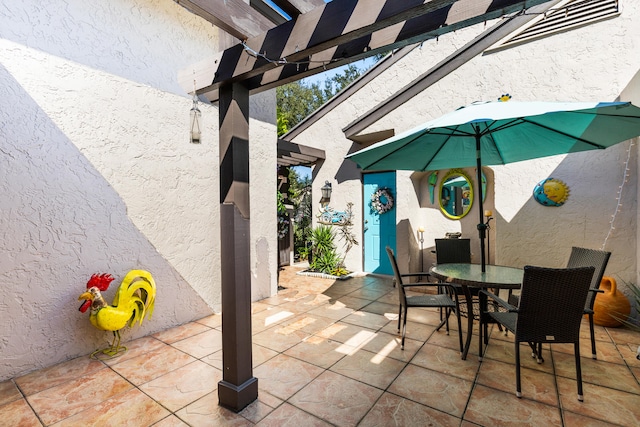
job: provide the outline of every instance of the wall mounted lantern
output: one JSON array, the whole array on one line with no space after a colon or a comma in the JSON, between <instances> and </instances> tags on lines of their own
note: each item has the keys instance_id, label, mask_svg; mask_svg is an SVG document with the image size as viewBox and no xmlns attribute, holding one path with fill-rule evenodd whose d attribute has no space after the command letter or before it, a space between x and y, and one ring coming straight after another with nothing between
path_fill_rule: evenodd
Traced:
<instances>
[{"instance_id":1,"label":"wall mounted lantern","mask_svg":"<svg viewBox=\"0 0 640 427\"><path fill-rule=\"evenodd\" d=\"M332 187L331 183L329 181L325 181L325 185L321 187L321 193L322 197L321 198L320 203L323 207L328 205L331 199Z\"/></svg>"}]
</instances>

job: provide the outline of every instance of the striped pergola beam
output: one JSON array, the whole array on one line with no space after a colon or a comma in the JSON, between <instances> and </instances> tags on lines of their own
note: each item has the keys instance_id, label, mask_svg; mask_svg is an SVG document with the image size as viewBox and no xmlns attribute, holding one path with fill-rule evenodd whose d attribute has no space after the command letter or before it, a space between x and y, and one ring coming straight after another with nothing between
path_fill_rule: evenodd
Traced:
<instances>
[{"instance_id":1,"label":"striped pergola beam","mask_svg":"<svg viewBox=\"0 0 640 427\"><path fill-rule=\"evenodd\" d=\"M431 38L484 21L522 10L550 0L421 0L341 0L331 2L245 41L221 52L214 56L181 71L179 81L186 90L192 92L194 80L197 94L206 94L209 99L214 100L212 95L221 85L238 81L246 81L250 90L255 92L323 71L328 65L342 64Z\"/></svg>"}]
</instances>

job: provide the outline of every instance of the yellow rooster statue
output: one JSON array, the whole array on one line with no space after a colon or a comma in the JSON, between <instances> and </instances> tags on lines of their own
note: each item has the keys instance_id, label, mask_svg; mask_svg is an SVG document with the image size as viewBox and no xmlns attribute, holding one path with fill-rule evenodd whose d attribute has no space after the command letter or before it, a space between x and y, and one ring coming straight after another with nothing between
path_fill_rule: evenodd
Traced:
<instances>
[{"instance_id":1,"label":"yellow rooster statue","mask_svg":"<svg viewBox=\"0 0 640 427\"><path fill-rule=\"evenodd\" d=\"M77 300L84 300L79 309L83 314L91 306L90 321L93 326L101 330L114 332L114 339L109 348L96 350L90 357L95 358L97 353L102 353L110 357L116 357L128 349L124 346L120 346L120 330L127 326L131 327L138 322L141 324L145 317L151 318L153 312L156 293L155 281L149 272L142 270L130 270L124 278L114 298L113 303L109 306L100 293L106 291L113 279L110 274L93 274L87 284L87 291L79 296Z\"/></svg>"}]
</instances>

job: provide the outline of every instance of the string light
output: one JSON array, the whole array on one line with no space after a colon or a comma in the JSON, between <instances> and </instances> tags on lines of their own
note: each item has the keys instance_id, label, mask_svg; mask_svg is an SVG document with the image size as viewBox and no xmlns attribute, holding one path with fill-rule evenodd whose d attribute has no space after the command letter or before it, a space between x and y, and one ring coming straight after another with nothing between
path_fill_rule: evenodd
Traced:
<instances>
[{"instance_id":1,"label":"string light","mask_svg":"<svg viewBox=\"0 0 640 427\"><path fill-rule=\"evenodd\" d=\"M256 51L247 45L245 41L242 41L242 45L245 51L251 56L255 58L260 58L270 63L278 65L296 65L297 71L299 71L300 65L306 65L315 63L317 64L321 64L326 71L326 65L335 62L343 61L343 59L319 60L289 61L285 58L274 59L267 57L267 52L261 53ZM296 52L300 51L296 45Z\"/></svg>"},{"instance_id":2,"label":"string light","mask_svg":"<svg viewBox=\"0 0 640 427\"><path fill-rule=\"evenodd\" d=\"M616 198L617 202L614 213L611 217L610 224L610 228L604 240L601 250L605 250L606 245L608 240L612 233L615 228L614 224L618 213L623 205L621 200L622 198L622 194L625 183L628 182L629 174L630 171L629 166L631 155L632 148L634 145L633 141L630 141L629 146L627 150L627 158L625 162L625 165L622 183L619 187Z\"/></svg>"}]
</instances>

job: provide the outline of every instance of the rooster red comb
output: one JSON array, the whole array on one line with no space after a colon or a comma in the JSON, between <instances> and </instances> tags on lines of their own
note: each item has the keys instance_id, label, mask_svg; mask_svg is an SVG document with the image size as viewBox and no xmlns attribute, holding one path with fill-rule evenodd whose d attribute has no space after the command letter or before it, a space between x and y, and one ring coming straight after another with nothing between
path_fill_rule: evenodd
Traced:
<instances>
[{"instance_id":1,"label":"rooster red comb","mask_svg":"<svg viewBox=\"0 0 640 427\"><path fill-rule=\"evenodd\" d=\"M114 279L110 274L104 273L102 274L93 274L87 283L87 289L92 287L96 287L102 292L107 290L110 284Z\"/></svg>"}]
</instances>

